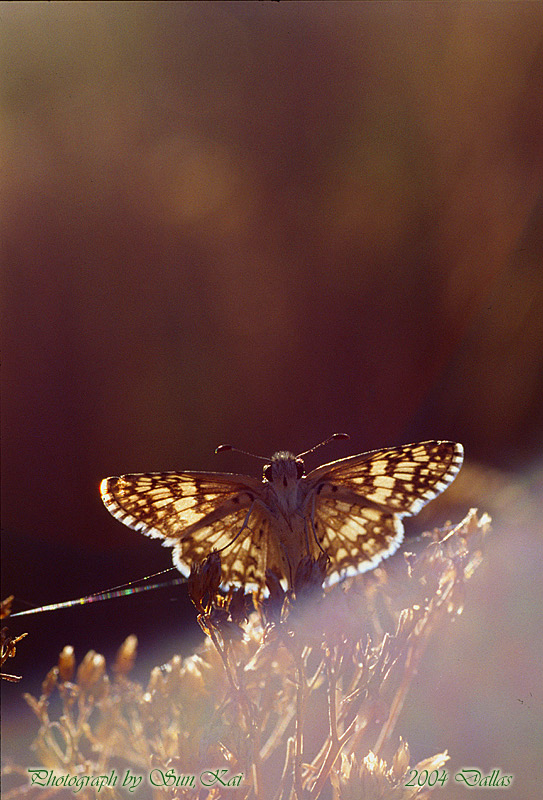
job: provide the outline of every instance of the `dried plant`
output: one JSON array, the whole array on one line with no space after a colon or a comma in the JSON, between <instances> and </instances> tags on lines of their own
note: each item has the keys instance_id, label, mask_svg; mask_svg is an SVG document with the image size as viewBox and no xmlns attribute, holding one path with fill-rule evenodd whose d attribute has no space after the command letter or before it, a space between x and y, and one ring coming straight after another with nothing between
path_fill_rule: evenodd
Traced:
<instances>
[{"instance_id":1,"label":"dried plant","mask_svg":"<svg viewBox=\"0 0 543 800\"><path fill-rule=\"evenodd\" d=\"M21 640L27 636L26 632L14 638L10 636L7 627L2 627L0 633L0 666L3 667L8 658L16 656L16 646ZM4 620L10 616L13 599L13 594L0 602L0 619ZM22 677L2 672L0 676L3 679L12 682L19 682Z\"/></svg>"},{"instance_id":2,"label":"dried plant","mask_svg":"<svg viewBox=\"0 0 543 800\"><path fill-rule=\"evenodd\" d=\"M206 638L196 655L186 658L174 657L167 665L153 669L146 689L128 679L136 651L135 637L128 637L118 652L112 678L107 675L104 657L90 651L76 670L72 648L64 648L57 666L47 674L40 699L26 696L41 725L34 747L37 759L46 769L77 776L119 775L116 786L82 787L77 797L127 798L129 790L121 785L124 774L143 776L139 797L250 800L405 800L430 796L431 788L405 786L410 763L409 747L395 731L400 711L430 635L462 611L465 583L481 560L480 543L490 520L471 511L464 521L445 535L431 534L419 555L408 554L392 579L385 566L322 591L323 561L302 560L291 592L285 592L274 573L267 574L269 596L256 602L256 609L240 589L225 596L218 594L220 562L216 553L192 570L188 589ZM27 785L11 792L10 797L73 798L73 789L33 787ZM430 771L440 769L449 757L441 752L414 766ZM51 719L48 702L55 691L60 697L63 709L58 719ZM169 774L177 777L177 786L154 785Z\"/></svg>"}]
</instances>

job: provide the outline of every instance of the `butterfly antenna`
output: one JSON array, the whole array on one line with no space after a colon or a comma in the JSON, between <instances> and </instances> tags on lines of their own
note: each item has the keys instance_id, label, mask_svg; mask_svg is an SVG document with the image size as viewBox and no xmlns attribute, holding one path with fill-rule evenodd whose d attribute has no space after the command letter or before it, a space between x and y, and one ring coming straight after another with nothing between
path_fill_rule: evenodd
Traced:
<instances>
[{"instance_id":1,"label":"butterfly antenna","mask_svg":"<svg viewBox=\"0 0 543 800\"><path fill-rule=\"evenodd\" d=\"M336 439L350 439L349 434L345 433L335 433L323 441L311 448L297 455L297 459L308 454Z\"/></svg>"},{"instance_id":2,"label":"butterfly antenna","mask_svg":"<svg viewBox=\"0 0 543 800\"><path fill-rule=\"evenodd\" d=\"M268 462L269 458L254 454L244 450L240 449L228 444L220 444L215 450L215 454L225 451L231 451L240 453L255 458Z\"/></svg>"}]
</instances>

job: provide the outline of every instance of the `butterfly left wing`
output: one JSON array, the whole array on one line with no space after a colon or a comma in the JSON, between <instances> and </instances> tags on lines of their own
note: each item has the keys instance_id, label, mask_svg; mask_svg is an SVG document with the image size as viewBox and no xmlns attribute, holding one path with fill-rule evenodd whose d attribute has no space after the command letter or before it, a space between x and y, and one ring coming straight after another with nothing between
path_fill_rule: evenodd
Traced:
<instances>
[{"instance_id":1,"label":"butterfly left wing","mask_svg":"<svg viewBox=\"0 0 543 800\"><path fill-rule=\"evenodd\" d=\"M280 556L270 550L269 521L260 504L253 503L262 491L262 484L254 478L226 473L165 472L156 473L131 474L103 479L100 489L103 502L112 515L128 526L149 536L164 539L163 545L174 548L173 561L183 575L188 576L193 563L201 561L213 551L221 551L223 586L239 583L254 588L262 585L267 565L273 565ZM246 521L251 508L249 529Z\"/></svg>"},{"instance_id":2,"label":"butterfly left wing","mask_svg":"<svg viewBox=\"0 0 543 800\"><path fill-rule=\"evenodd\" d=\"M417 514L424 505L441 493L455 478L463 462L463 447L459 444L443 441L430 441L365 453L327 464L309 473L306 479L309 486L307 495L313 505L310 511L316 538L330 559L328 583L332 583L344 576L372 569L379 561L395 552L403 538L402 517Z\"/></svg>"}]
</instances>

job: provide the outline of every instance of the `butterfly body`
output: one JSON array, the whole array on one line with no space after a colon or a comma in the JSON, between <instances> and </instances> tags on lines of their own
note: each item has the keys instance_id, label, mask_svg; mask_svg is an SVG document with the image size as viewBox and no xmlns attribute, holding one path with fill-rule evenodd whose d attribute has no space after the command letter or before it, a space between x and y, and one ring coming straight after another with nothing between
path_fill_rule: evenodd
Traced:
<instances>
[{"instance_id":1,"label":"butterfly body","mask_svg":"<svg viewBox=\"0 0 543 800\"><path fill-rule=\"evenodd\" d=\"M101 486L102 499L109 511L123 523L149 536L163 539L165 545L173 548L173 561L184 576L189 574L191 565L216 550L221 556L223 586L240 585L260 591L265 589L266 570L273 570L286 586L292 586L297 566L305 554L315 558L323 551L328 557L327 583L370 569L397 549L403 538L402 517L414 514L446 488L459 471L463 458L462 446L452 442L432 441L360 454L326 464L305 475L303 459L286 451L277 451L265 468L262 482L249 476L226 473L196 472L142 473L104 479Z\"/></svg>"},{"instance_id":2,"label":"butterfly body","mask_svg":"<svg viewBox=\"0 0 543 800\"><path fill-rule=\"evenodd\" d=\"M310 532L310 521L307 507L308 491L309 487L303 475L304 469L303 462L293 454L286 451L281 451L273 455L269 468L265 469L261 502L262 512L273 520L273 526L279 545L279 555L282 565L277 575L286 580L288 586L292 584L297 567L304 555L318 556L319 550L314 537Z\"/></svg>"}]
</instances>

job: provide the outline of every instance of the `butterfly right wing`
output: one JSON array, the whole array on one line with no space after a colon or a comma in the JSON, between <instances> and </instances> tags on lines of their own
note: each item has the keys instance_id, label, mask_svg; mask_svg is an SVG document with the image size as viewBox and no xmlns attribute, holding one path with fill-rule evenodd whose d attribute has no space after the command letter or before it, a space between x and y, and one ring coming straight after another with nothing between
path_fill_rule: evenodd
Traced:
<instances>
[{"instance_id":1,"label":"butterfly right wing","mask_svg":"<svg viewBox=\"0 0 543 800\"><path fill-rule=\"evenodd\" d=\"M192 563L201 561L213 551L220 551L223 585L239 584L256 587L262 585L266 568L277 559L270 550L269 519L261 502L255 503L262 493L262 484L257 479L225 473L163 472L125 475L103 479L100 489L103 502L112 515L128 526L148 536L163 539L163 544L173 548L173 562L183 575L188 576Z\"/></svg>"},{"instance_id":2,"label":"butterfly right wing","mask_svg":"<svg viewBox=\"0 0 543 800\"><path fill-rule=\"evenodd\" d=\"M462 464L464 450L460 444L446 441L427 441L363 453L330 463L310 472L306 479L309 489L308 494L313 500L312 518L316 538L329 558L329 574L326 582L332 583L346 576L372 569L383 559L395 552L403 538L402 518L418 513L423 506L443 491L455 478Z\"/></svg>"}]
</instances>

